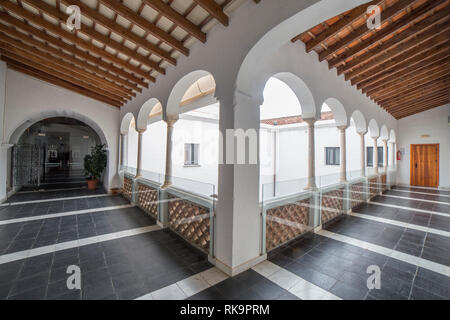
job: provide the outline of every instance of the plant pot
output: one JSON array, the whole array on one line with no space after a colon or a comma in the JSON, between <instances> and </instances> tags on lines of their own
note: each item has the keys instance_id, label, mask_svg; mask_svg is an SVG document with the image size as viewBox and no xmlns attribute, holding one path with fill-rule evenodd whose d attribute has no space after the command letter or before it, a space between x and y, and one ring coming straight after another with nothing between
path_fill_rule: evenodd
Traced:
<instances>
[{"instance_id":1,"label":"plant pot","mask_svg":"<svg viewBox=\"0 0 450 320\"><path fill-rule=\"evenodd\" d=\"M97 186L97 180L92 179L88 179L87 182L88 186L88 190L95 190Z\"/></svg>"}]
</instances>

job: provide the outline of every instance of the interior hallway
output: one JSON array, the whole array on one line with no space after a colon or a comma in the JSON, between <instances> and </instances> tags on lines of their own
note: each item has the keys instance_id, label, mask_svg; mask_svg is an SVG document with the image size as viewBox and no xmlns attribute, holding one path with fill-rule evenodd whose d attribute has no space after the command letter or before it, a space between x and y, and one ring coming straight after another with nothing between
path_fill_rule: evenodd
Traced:
<instances>
[{"instance_id":1,"label":"interior hallway","mask_svg":"<svg viewBox=\"0 0 450 320\"><path fill-rule=\"evenodd\" d=\"M310 234L270 252L268 260L232 278L228 277L208 262L205 254L192 247L173 233L157 226L155 220L120 196L111 196L100 190L93 192L83 189L71 189L54 191L18 193L0 207L0 299L450 299L450 192L427 189L398 187L357 208L349 215L341 216L316 234ZM67 268L70 264L81 268L81 290L67 289ZM381 269L381 289L368 290L367 285L367 266L376 265Z\"/></svg>"}]
</instances>

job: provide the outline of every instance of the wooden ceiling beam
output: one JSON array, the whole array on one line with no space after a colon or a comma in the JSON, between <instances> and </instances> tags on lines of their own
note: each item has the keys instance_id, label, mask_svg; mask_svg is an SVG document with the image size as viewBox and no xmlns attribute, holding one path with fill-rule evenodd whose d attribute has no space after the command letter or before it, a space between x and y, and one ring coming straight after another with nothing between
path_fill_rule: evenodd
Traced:
<instances>
[{"instance_id":1,"label":"wooden ceiling beam","mask_svg":"<svg viewBox=\"0 0 450 320\"><path fill-rule=\"evenodd\" d=\"M440 78L443 76L450 74L450 61L447 66L443 68L444 67L439 66L434 70L430 70L429 73L421 74L419 73L417 77L413 78L410 80L403 83L399 83L398 85L391 86L389 90L370 95L370 97L378 103L387 99L392 98L403 93L403 92L411 90L421 86L422 85Z\"/></svg>"},{"instance_id":2,"label":"wooden ceiling beam","mask_svg":"<svg viewBox=\"0 0 450 320\"><path fill-rule=\"evenodd\" d=\"M133 84L137 84L143 87L149 87L146 82L130 73L126 72L125 70L121 69L110 63L106 62L100 58L95 57L61 40L49 35L45 32L35 28L30 25L23 22L22 21L3 12L0 12L0 20L5 22L28 33L33 36L41 39L61 49L72 53L80 58L106 69L109 73L111 72L126 79L127 86L132 86L129 88L136 88ZM116 79L120 79L122 78L112 75ZM153 83L155 80L153 77Z\"/></svg>"},{"instance_id":3,"label":"wooden ceiling beam","mask_svg":"<svg viewBox=\"0 0 450 320\"><path fill-rule=\"evenodd\" d=\"M417 55L447 41L450 37L450 24L445 24L443 25L438 25L422 33L410 41L400 44L393 49L373 59L367 63L349 72L345 73L345 79L350 80L367 73L373 73L373 69L374 69L380 66L386 68L395 67L395 65L400 63Z\"/></svg>"},{"instance_id":4,"label":"wooden ceiling beam","mask_svg":"<svg viewBox=\"0 0 450 320\"><path fill-rule=\"evenodd\" d=\"M163 50L159 47L150 42L134 33L133 32L101 14L96 10L91 8L79 0L61 0L61 2L68 6L71 5L77 5L80 9L81 14L87 17L101 25L110 31L115 33L133 43L137 46L142 48L159 57L167 61L172 64L176 64L175 59L169 55L169 53ZM159 72L164 74L166 71L158 66L160 65L155 62L152 68L153 68ZM139 53L134 53L136 54L130 58L134 58ZM26 1L31 1L35 2L37 0L23 0Z\"/></svg>"},{"instance_id":5,"label":"wooden ceiling beam","mask_svg":"<svg viewBox=\"0 0 450 320\"><path fill-rule=\"evenodd\" d=\"M2 56L1 59L7 63L9 68L36 78L54 85L58 86L85 96L99 101L115 107L119 107L122 105L117 102L99 94L75 85L72 83L63 80L35 69L29 67L13 60Z\"/></svg>"},{"instance_id":6,"label":"wooden ceiling beam","mask_svg":"<svg viewBox=\"0 0 450 320\"><path fill-rule=\"evenodd\" d=\"M412 102L411 101L389 106L389 112L394 111L404 110L405 109L412 108L419 105L426 104L437 99L439 99L450 96L450 92L448 90L444 90L419 98Z\"/></svg>"},{"instance_id":7,"label":"wooden ceiling beam","mask_svg":"<svg viewBox=\"0 0 450 320\"><path fill-rule=\"evenodd\" d=\"M181 28L200 41L204 43L206 42L206 34L197 26L189 20L172 8L171 6L160 0L142 0L145 4L151 7L167 18L179 27Z\"/></svg>"},{"instance_id":8,"label":"wooden ceiling beam","mask_svg":"<svg viewBox=\"0 0 450 320\"><path fill-rule=\"evenodd\" d=\"M212 16L222 24L225 26L228 26L229 22L228 16L225 14L221 6L216 3L215 0L194 0L194 2L198 4L200 6Z\"/></svg>"},{"instance_id":9,"label":"wooden ceiling beam","mask_svg":"<svg viewBox=\"0 0 450 320\"><path fill-rule=\"evenodd\" d=\"M78 66L83 69L88 70L114 82L121 84L129 89L141 92L141 88L134 84L130 82L103 70L94 65L87 63L68 54L60 50L48 45L44 42L38 41L32 37L28 36L21 32L16 31L14 28L4 25L0 23L0 32L1 32L12 37L30 45L40 50L51 54L62 59Z\"/></svg>"},{"instance_id":10,"label":"wooden ceiling beam","mask_svg":"<svg viewBox=\"0 0 450 320\"><path fill-rule=\"evenodd\" d=\"M438 97L437 97L427 101L422 101L415 104L409 104L399 109L394 109L390 111L389 112L395 117L403 116L406 114L412 114L420 112L424 109L429 109L431 105L433 107L437 107L445 104L450 102L450 96L449 94Z\"/></svg>"},{"instance_id":11,"label":"wooden ceiling beam","mask_svg":"<svg viewBox=\"0 0 450 320\"><path fill-rule=\"evenodd\" d=\"M161 29L123 4L118 0L99 0L101 3L119 15L148 32L163 42L170 46L174 48L178 51L187 56L189 55L189 49L185 47L183 43ZM175 65L176 61L174 62L171 56L170 62Z\"/></svg>"},{"instance_id":12,"label":"wooden ceiling beam","mask_svg":"<svg viewBox=\"0 0 450 320\"><path fill-rule=\"evenodd\" d=\"M88 90L96 92L105 96L122 104L126 102L125 98L117 96L109 92L105 92L104 90L97 87L91 85L80 80L69 74L63 72L57 71L58 68L48 66L46 63L38 62L37 63L38 59L36 59L32 56L24 55L27 57L17 55L17 54L4 49L4 44L0 43L0 54L14 60L33 68L54 76L77 85L83 87Z\"/></svg>"},{"instance_id":13,"label":"wooden ceiling beam","mask_svg":"<svg viewBox=\"0 0 450 320\"><path fill-rule=\"evenodd\" d=\"M447 28L446 24L449 18L449 13L442 10L439 15L433 15L430 19L424 20L420 23L408 29L378 46L370 50L366 53L353 58L352 60L344 65L337 67L338 75L348 72L355 68L362 67L356 70L361 72L377 65L418 45L442 32ZM357 71L354 76L358 75Z\"/></svg>"},{"instance_id":14,"label":"wooden ceiling beam","mask_svg":"<svg viewBox=\"0 0 450 320\"><path fill-rule=\"evenodd\" d=\"M332 38L342 31L342 29L349 27L350 25L362 17L366 17L368 7L372 5L380 5L383 1L375 0L368 3L359 6L350 11L346 14L341 17L337 22L333 24L327 29L320 33L316 38L311 40L306 43L306 52L310 53L309 52L325 43Z\"/></svg>"},{"instance_id":15,"label":"wooden ceiling beam","mask_svg":"<svg viewBox=\"0 0 450 320\"><path fill-rule=\"evenodd\" d=\"M7 0L0 0L0 6L9 11L10 11L28 21L39 26L56 35L69 41L74 44L84 48L91 52L123 67L149 80L153 78L149 73L137 67L94 45L90 42L80 38L74 34L63 29L61 26L52 24L39 16L31 13L31 12L20 7Z\"/></svg>"},{"instance_id":16,"label":"wooden ceiling beam","mask_svg":"<svg viewBox=\"0 0 450 320\"><path fill-rule=\"evenodd\" d=\"M432 48L427 48L420 53L402 60L398 57L389 62L379 66L371 71L370 73L361 75L351 80L352 85L357 85L364 84L369 82L373 79L382 79L391 76L393 72L398 72L405 69L409 68L419 63L423 60L432 56L442 54L449 50L448 43L449 39L445 37L447 35L443 34L433 39L434 44Z\"/></svg>"},{"instance_id":17,"label":"wooden ceiling beam","mask_svg":"<svg viewBox=\"0 0 450 320\"><path fill-rule=\"evenodd\" d=\"M27 53L29 58L34 57L42 63L46 63L41 60L46 60L49 66L56 66L57 70L59 65L61 70L64 70L69 74L73 72L78 74L81 80L96 85L101 88L112 92L123 97L129 98L131 96L135 96L131 89L127 89L100 77L72 64L65 62L59 58L35 49L34 47L27 45L4 34L0 33L0 46L6 50L22 56L27 57ZM15 50L12 49L13 46Z\"/></svg>"},{"instance_id":18,"label":"wooden ceiling beam","mask_svg":"<svg viewBox=\"0 0 450 320\"><path fill-rule=\"evenodd\" d=\"M410 14L405 17L398 20L387 27L376 32L367 39L363 40L338 56L329 60L329 67L330 69L341 64L351 57L352 57L361 52L366 50L374 44L379 42L388 37L393 36L406 26L424 17L444 3L448 2L448 0L438 0L430 2L426 2L416 9ZM397 35L400 36L408 30L406 30Z\"/></svg>"},{"instance_id":19,"label":"wooden ceiling beam","mask_svg":"<svg viewBox=\"0 0 450 320\"><path fill-rule=\"evenodd\" d=\"M133 59L157 71L162 74L165 74L165 69L161 68L158 63L154 61L149 58L137 53L133 50L127 47L121 43L114 40L107 35L105 35L97 31L94 26L90 27L82 23L81 29L77 30L77 31L89 36L90 38L100 42L121 53L128 56ZM36 9L44 12L60 22L65 24L70 15L63 12L57 8L47 4L40 0L22 0Z\"/></svg>"},{"instance_id":20,"label":"wooden ceiling beam","mask_svg":"<svg viewBox=\"0 0 450 320\"><path fill-rule=\"evenodd\" d=\"M416 99L439 91L443 89L449 89L449 73L448 75L443 76L438 79L422 85L416 90L412 89L408 90L401 94L391 98L390 98L378 103L385 108L387 108L392 105L409 101L412 99Z\"/></svg>"},{"instance_id":21,"label":"wooden ceiling beam","mask_svg":"<svg viewBox=\"0 0 450 320\"><path fill-rule=\"evenodd\" d=\"M398 113L394 116L396 119L400 119L408 116L426 111L434 108L439 107L449 102L449 100L444 98L445 99L437 100L433 101L428 104L417 107L412 110L407 111L407 110Z\"/></svg>"},{"instance_id":22,"label":"wooden ceiling beam","mask_svg":"<svg viewBox=\"0 0 450 320\"><path fill-rule=\"evenodd\" d=\"M392 82L399 79L402 77L410 75L421 69L426 68L434 64L440 63L446 59L450 56L450 48L445 51L441 52L438 54L430 55L429 57L415 63L407 65L405 68L401 68L398 70L385 73L375 78L363 83L357 84L357 89L361 89L365 93L369 90L375 89L385 84L387 85Z\"/></svg>"},{"instance_id":23,"label":"wooden ceiling beam","mask_svg":"<svg viewBox=\"0 0 450 320\"><path fill-rule=\"evenodd\" d=\"M416 71L408 75L388 81L383 85L379 87L369 91L363 90L363 94L364 93L373 98L379 98L390 94L395 91L399 88L407 87L424 78L428 78L433 75L434 72L450 68L450 60L448 58L429 65L429 67L416 69Z\"/></svg>"},{"instance_id":24,"label":"wooden ceiling beam","mask_svg":"<svg viewBox=\"0 0 450 320\"><path fill-rule=\"evenodd\" d=\"M319 62L327 59L338 51L365 36L369 33L375 31L368 28L367 24L363 24L347 36L337 42L329 47L325 50L319 53ZM381 25L382 25L397 15L418 0L400 0L393 5L382 12L381 17Z\"/></svg>"}]
</instances>

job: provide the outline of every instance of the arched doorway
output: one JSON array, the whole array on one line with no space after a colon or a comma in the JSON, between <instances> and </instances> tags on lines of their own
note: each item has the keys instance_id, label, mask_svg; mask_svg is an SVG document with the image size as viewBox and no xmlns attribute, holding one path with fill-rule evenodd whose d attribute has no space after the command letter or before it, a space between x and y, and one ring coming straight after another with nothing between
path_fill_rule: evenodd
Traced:
<instances>
[{"instance_id":1,"label":"arched doorway","mask_svg":"<svg viewBox=\"0 0 450 320\"><path fill-rule=\"evenodd\" d=\"M12 150L11 169L12 187L23 190L65 188L85 186L84 167L83 163L85 155L89 153L92 146L102 143L98 134L87 124L77 119L66 117L51 117L39 121L31 125L21 134Z\"/></svg>"}]
</instances>

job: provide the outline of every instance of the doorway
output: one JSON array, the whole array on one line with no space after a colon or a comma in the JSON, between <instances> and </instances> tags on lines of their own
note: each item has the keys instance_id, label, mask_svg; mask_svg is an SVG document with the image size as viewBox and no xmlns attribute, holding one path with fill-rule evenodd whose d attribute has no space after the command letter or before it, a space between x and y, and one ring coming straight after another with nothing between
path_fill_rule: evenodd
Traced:
<instances>
[{"instance_id":1,"label":"doorway","mask_svg":"<svg viewBox=\"0 0 450 320\"><path fill-rule=\"evenodd\" d=\"M411 147L410 180L410 184L414 186L438 187L439 183L439 144L412 144Z\"/></svg>"},{"instance_id":2,"label":"doorway","mask_svg":"<svg viewBox=\"0 0 450 320\"><path fill-rule=\"evenodd\" d=\"M24 190L80 187L85 185L85 179L83 161L85 155L89 153L91 147L102 142L96 132L86 124L76 119L64 117L55 117L42 120L34 124L25 130L12 150L12 186Z\"/></svg>"}]
</instances>

